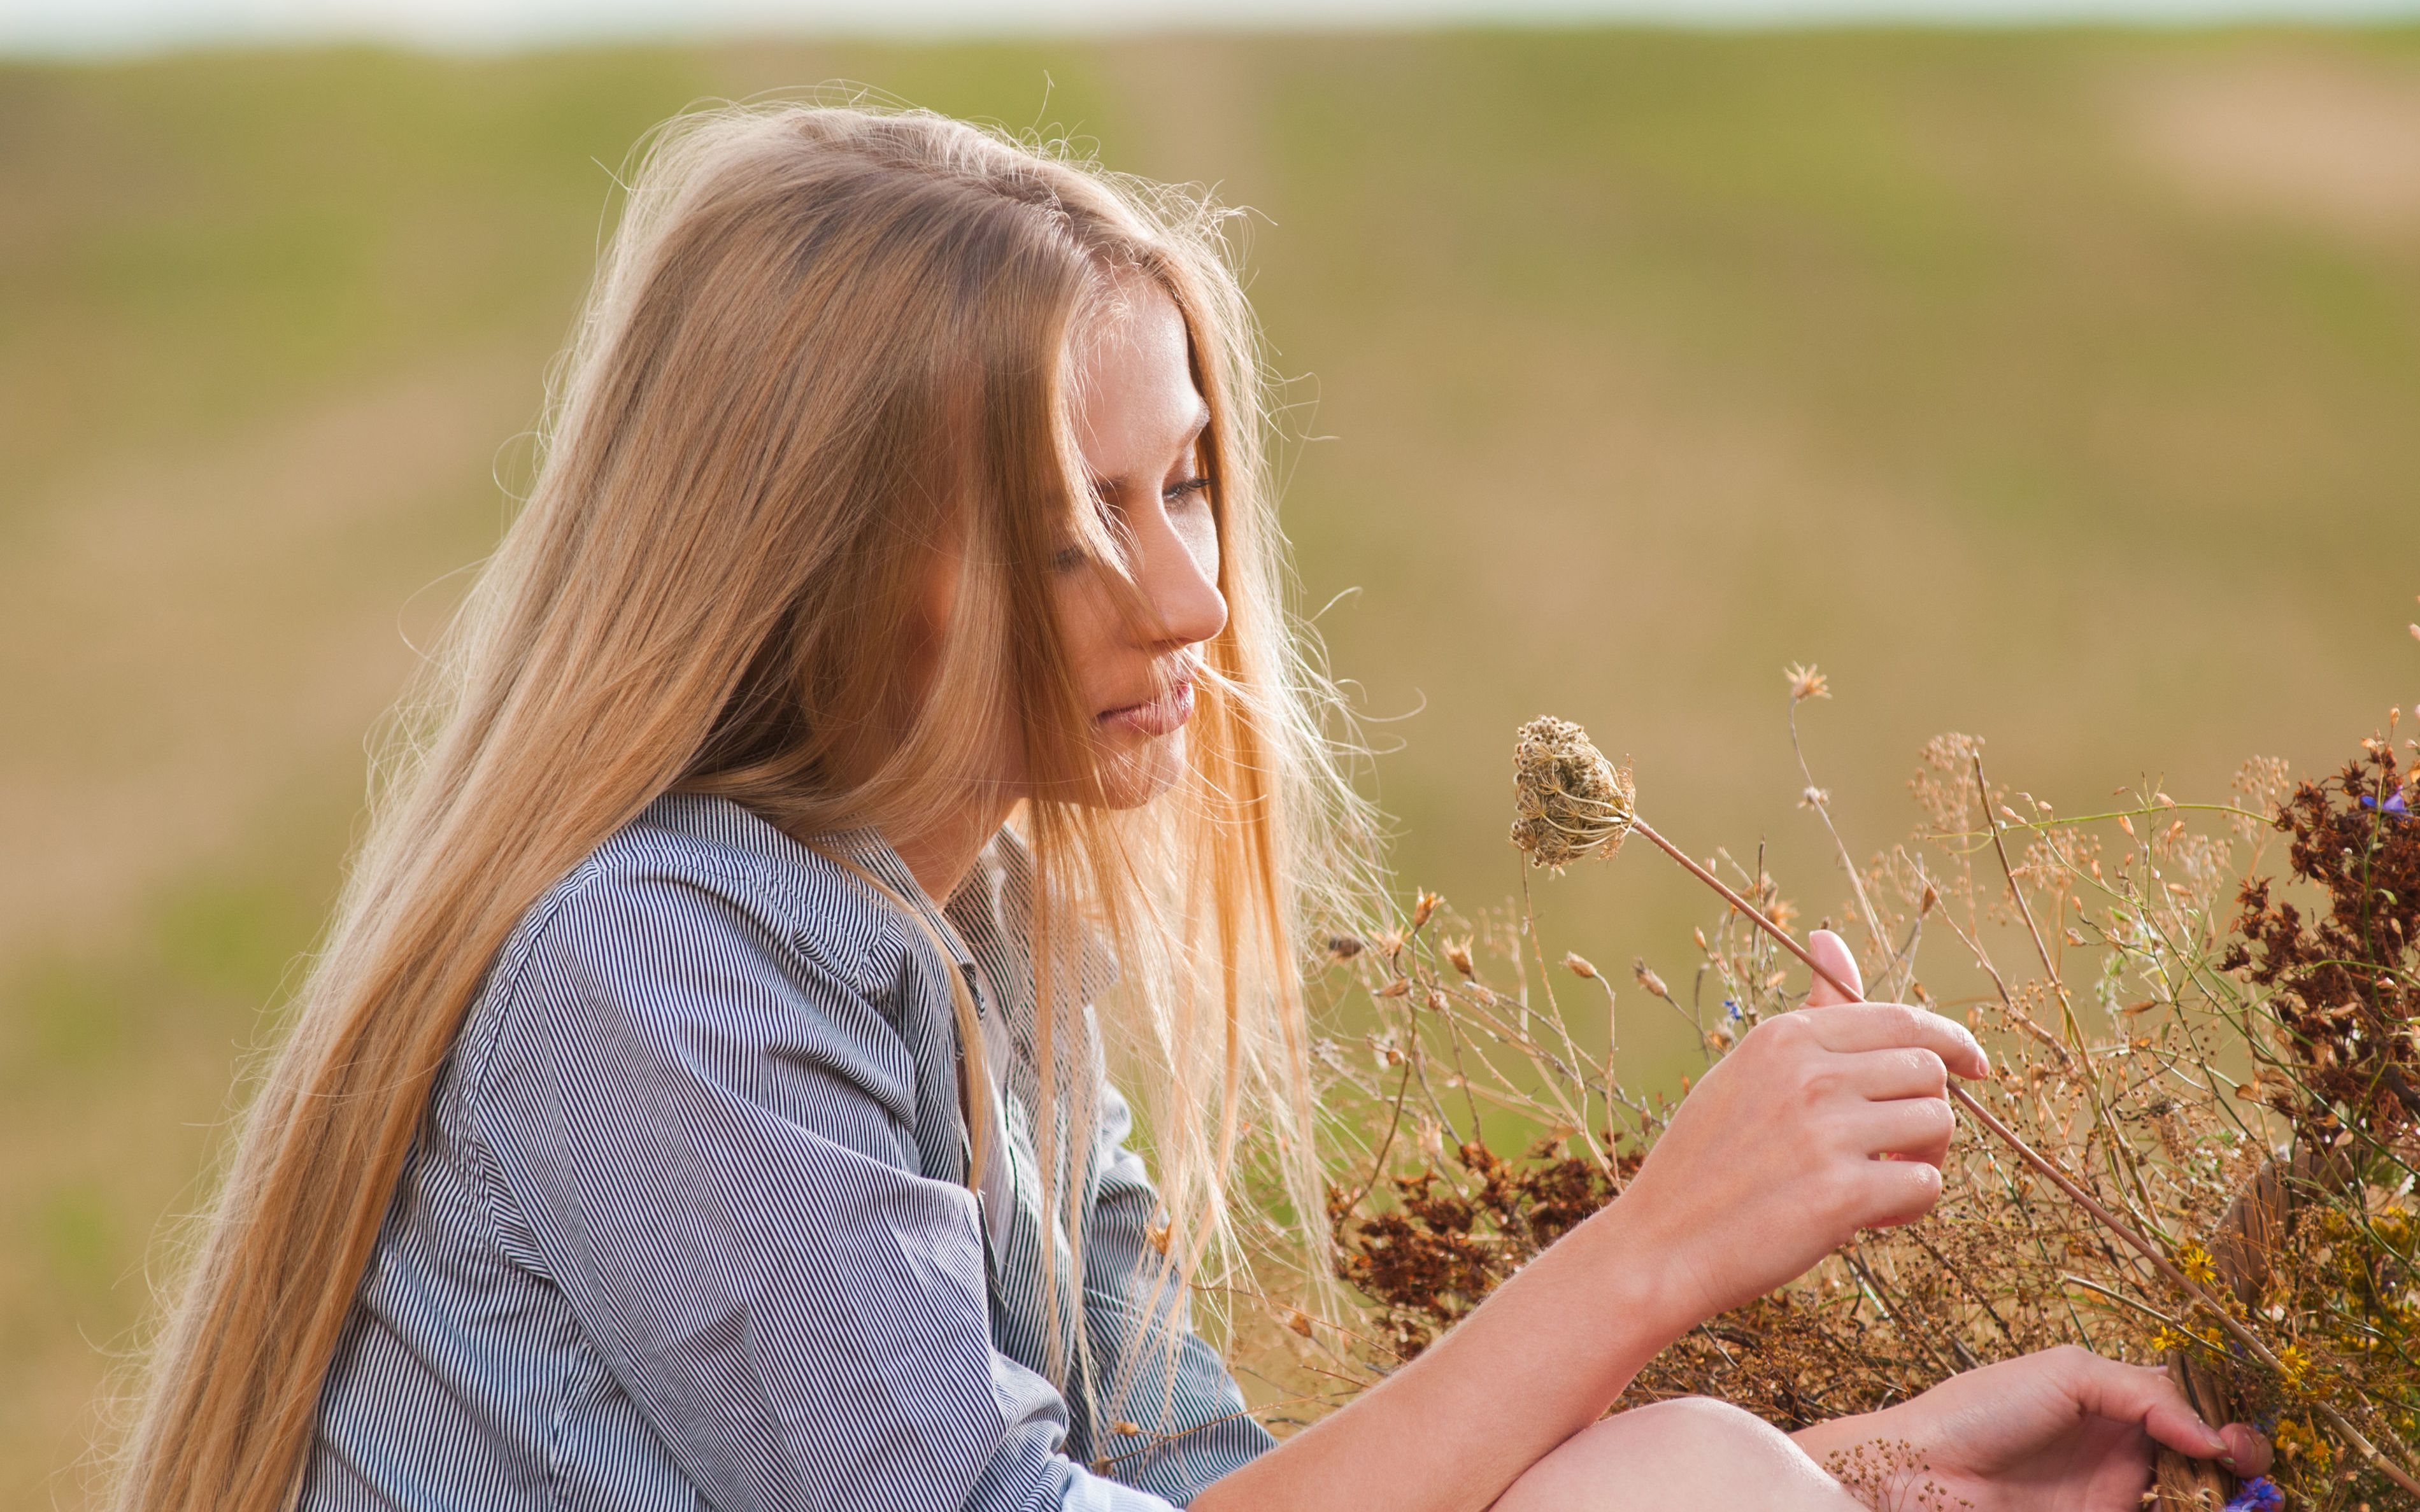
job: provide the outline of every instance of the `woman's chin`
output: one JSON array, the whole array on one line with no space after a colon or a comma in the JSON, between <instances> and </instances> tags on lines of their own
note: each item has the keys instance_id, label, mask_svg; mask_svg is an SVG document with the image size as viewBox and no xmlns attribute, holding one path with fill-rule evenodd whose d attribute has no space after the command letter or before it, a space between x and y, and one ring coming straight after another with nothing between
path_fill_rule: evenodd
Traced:
<instances>
[{"instance_id":1,"label":"woman's chin","mask_svg":"<svg viewBox=\"0 0 2420 1512\"><path fill-rule=\"evenodd\" d=\"M1099 799L1102 807L1116 810L1127 810L1142 807L1172 787L1183 775L1187 756L1186 731L1181 728L1160 736L1127 736L1103 754Z\"/></svg>"}]
</instances>

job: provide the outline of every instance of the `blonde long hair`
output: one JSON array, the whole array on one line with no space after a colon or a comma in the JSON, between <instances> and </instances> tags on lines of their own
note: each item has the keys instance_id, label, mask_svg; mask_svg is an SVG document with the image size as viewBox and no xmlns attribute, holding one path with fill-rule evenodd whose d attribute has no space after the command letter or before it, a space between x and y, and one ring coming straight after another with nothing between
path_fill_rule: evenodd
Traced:
<instances>
[{"instance_id":1,"label":"blonde long hair","mask_svg":"<svg viewBox=\"0 0 2420 1512\"><path fill-rule=\"evenodd\" d=\"M1155 1073L1139 1085L1181 1280L1220 1251L1238 1143L1247 1128L1271 1135L1298 1215L1319 1213L1296 942L1324 900L1346 908L1367 878L1363 824L1326 738L1334 701L1290 625L1266 455L1268 409L1254 330L1211 205L929 114L796 104L715 108L676 118L655 136L556 381L537 478L399 733L332 931L253 1104L159 1342L122 1468L117 1504L145 1512L276 1512L299 1489L325 1374L442 1066L497 953L522 913L594 848L669 789L725 794L803 840L858 828L906 834L949 785L982 779L981 731L1014 731L1043 786L1019 819L1036 863L1036 1033L1046 1089L1044 1176L1067 1219L1079 1204L1094 1047L1070 984L1080 936L1108 941L1124 971L1100 1017ZM1201 446L1218 523L1228 627L1203 648L1187 772L1172 793L1124 815L1086 803L1078 708L1042 574L1071 527L1117 563L1117 538L1086 506L1068 419L1068 347L1107 290L1133 275L1155 281L1182 313L1211 423ZM967 563L940 646L901 643L939 541ZM900 669L929 661L920 694Z\"/></svg>"}]
</instances>

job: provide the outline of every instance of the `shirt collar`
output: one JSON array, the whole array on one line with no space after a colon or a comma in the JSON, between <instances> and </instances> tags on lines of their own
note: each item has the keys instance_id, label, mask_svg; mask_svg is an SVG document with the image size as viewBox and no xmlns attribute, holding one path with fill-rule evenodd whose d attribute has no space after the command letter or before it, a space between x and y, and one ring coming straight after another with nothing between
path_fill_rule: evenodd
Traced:
<instances>
[{"instance_id":1,"label":"shirt collar","mask_svg":"<svg viewBox=\"0 0 2420 1512\"><path fill-rule=\"evenodd\" d=\"M975 964L972 954L946 909L935 909L909 868L879 833L868 827L820 837L815 848L825 848L864 869L935 928L956 965L969 968Z\"/></svg>"}]
</instances>

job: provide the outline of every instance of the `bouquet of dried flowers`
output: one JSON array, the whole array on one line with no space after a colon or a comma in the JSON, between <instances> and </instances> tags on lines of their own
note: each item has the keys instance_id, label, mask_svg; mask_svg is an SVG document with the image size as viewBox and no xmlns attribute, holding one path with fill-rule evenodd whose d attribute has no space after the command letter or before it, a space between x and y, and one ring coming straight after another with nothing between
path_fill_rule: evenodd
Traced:
<instances>
[{"instance_id":1,"label":"bouquet of dried flowers","mask_svg":"<svg viewBox=\"0 0 2420 1512\"><path fill-rule=\"evenodd\" d=\"M2226 802L2181 803L2150 786L2099 812L2070 817L1991 779L1978 739L1948 734L1929 744L1911 785L1920 818L1908 839L1860 860L1847 847L1810 770L1804 799L1830 832L1850 881L1839 909L1880 996L1962 1010L1993 1052L1997 1074L1968 1096L1942 1203L1922 1223L1862 1236L1795 1284L1701 1325L1650 1364L1624 1404L1683 1395L1719 1396L1790 1427L1903 1399L1964 1368L2064 1343L2169 1365L2211 1417L2261 1423L2280 1449L2273 1475L2238 1487L2212 1467L2164 1459L2157 1494L2171 1507L2420 1505L2420 793L2396 742L2399 713L2335 777L2296 784L2276 762L2247 763ZM1319 1046L1341 1134L1355 1147L1328 1202L1336 1271L1355 1304L1342 1328L1286 1304L1258 1363L1314 1382L1301 1399L1338 1400L1426 1346L1529 1257L1618 1195L1653 1145L1672 1104L1621 1080L1613 1053L1625 1011L1681 1014L1710 1066L1761 1020L1796 1006L1792 905L1761 862L1691 857L1643 822L1635 781L1565 721L1541 719L1519 733L1514 844L1553 870L1645 837L1721 894L1686 974L1636 962L1622 986L1590 962L1544 947L1528 899L1466 918L1425 892L1383 936L1332 941L1339 977L1373 1007L1361 1032ZM1829 694L1822 673L1790 670L1791 737L1803 704Z\"/></svg>"}]
</instances>

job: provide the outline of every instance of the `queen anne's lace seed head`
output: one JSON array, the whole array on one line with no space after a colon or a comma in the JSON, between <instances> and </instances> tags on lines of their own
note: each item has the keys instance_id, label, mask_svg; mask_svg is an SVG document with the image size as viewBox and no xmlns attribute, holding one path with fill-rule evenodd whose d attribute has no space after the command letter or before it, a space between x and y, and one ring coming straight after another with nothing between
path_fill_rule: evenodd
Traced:
<instances>
[{"instance_id":1,"label":"queen anne's lace seed head","mask_svg":"<svg viewBox=\"0 0 2420 1512\"><path fill-rule=\"evenodd\" d=\"M1537 865L1559 869L1591 853L1609 856L1616 852L1636 823L1635 784L1629 766L1616 767L1591 742L1578 724L1543 716L1520 728L1515 748L1515 813L1510 840Z\"/></svg>"}]
</instances>

